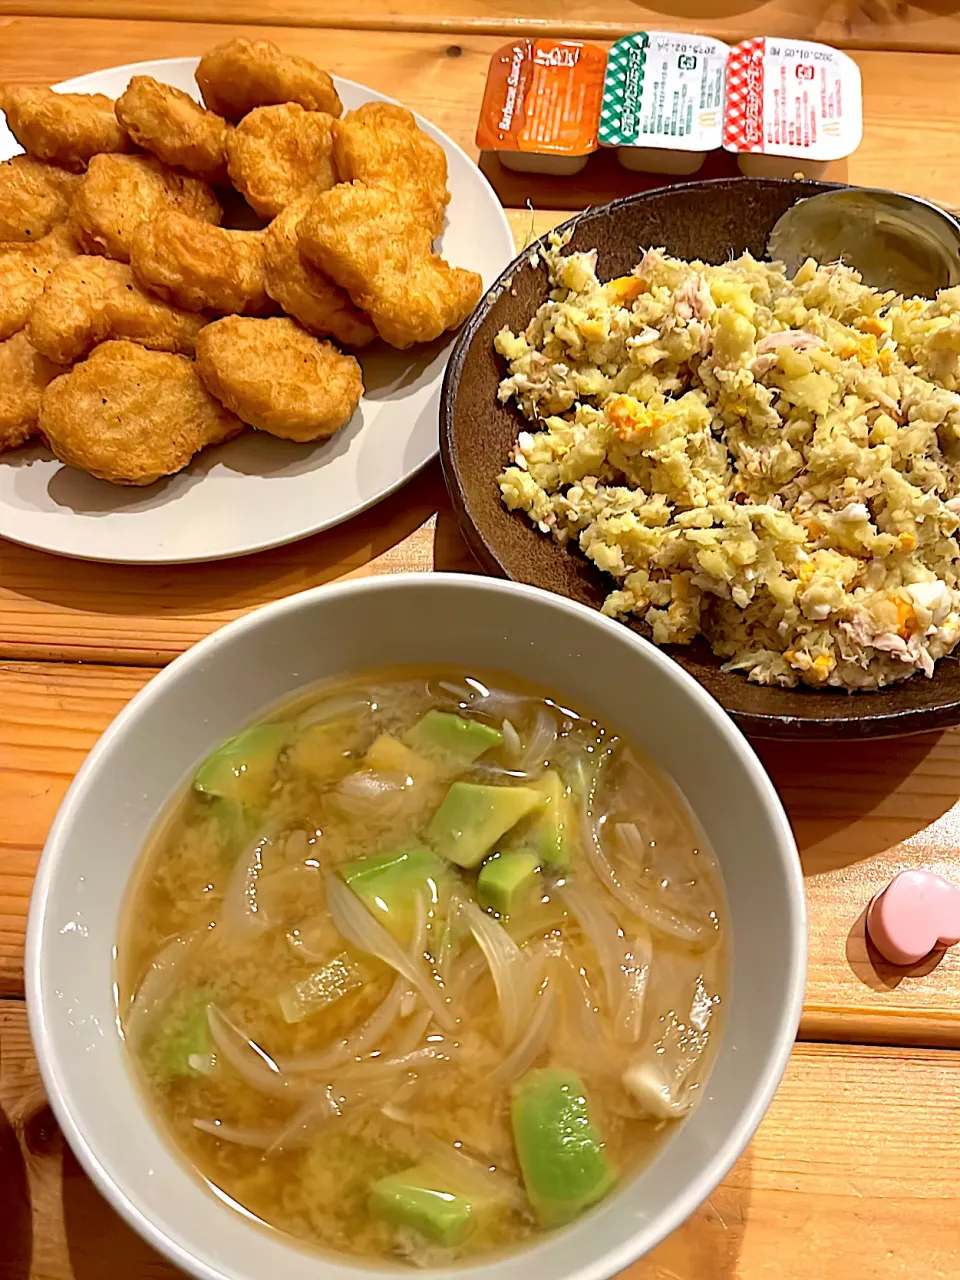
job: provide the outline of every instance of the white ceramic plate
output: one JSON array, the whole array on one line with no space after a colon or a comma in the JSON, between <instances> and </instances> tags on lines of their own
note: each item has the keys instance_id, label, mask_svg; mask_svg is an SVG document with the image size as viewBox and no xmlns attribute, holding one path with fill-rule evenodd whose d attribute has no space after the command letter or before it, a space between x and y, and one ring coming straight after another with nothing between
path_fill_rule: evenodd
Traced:
<instances>
[{"instance_id":1,"label":"white ceramic plate","mask_svg":"<svg viewBox=\"0 0 960 1280\"><path fill-rule=\"evenodd\" d=\"M437 455L440 386L453 334L429 346L402 353L380 346L361 357L366 391L357 414L334 439L322 445L298 445L249 431L233 442L202 452L184 472L144 489L114 486L67 467L40 446L20 450L0 459L0 536L35 548L82 559L131 563L177 563L234 557L290 542L333 527L389 495ZM452 140L419 116L418 124L445 149L448 162L451 197L441 247L445 257L457 265L479 272L488 287L515 255L513 236L499 200L477 167ZM148 74L199 97L193 75L198 59L181 58L119 66L54 85L59 91L100 92L116 98L134 74ZM336 87L347 109L385 97L350 81L336 79ZM21 150L0 122L0 160Z\"/></svg>"}]
</instances>

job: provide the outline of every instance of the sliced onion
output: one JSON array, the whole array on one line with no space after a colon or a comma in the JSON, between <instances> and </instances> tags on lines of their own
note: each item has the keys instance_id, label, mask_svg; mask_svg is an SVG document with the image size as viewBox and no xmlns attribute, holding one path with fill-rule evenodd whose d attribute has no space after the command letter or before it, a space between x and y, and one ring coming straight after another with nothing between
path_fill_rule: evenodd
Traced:
<instances>
[{"instance_id":1,"label":"sliced onion","mask_svg":"<svg viewBox=\"0 0 960 1280\"><path fill-rule=\"evenodd\" d=\"M432 1010L427 1009L411 1019L410 1023L399 1036L393 1050L395 1056L404 1056L414 1051L420 1044L433 1018Z\"/></svg>"},{"instance_id":2,"label":"sliced onion","mask_svg":"<svg viewBox=\"0 0 960 1280\"><path fill-rule=\"evenodd\" d=\"M346 941L360 950L374 955L406 979L423 998L441 1026L449 1030L454 1026L454 1019L436 984L431 981L420 964L413 962L393 936L375 919L359 899L336 874L329 874L326 880L328 910L337 928Z\"/></svg>"},{"instance_id":3,"label":"sliced onion","mask_svg":"<svg viewBox=\"0 0 960 1280\"><path fill-rule=\"evenodd\" d=\"M271 1146L280 1131L279 1127L263 1128L248 1126L232 1126L217 1120L195 1119L191 1122L195 1128L218 1139L237 1145L265 1150Z\"/></svg>"},{"instance_id":4,"label":"sliced onion","mask_svg":"<svg viewBox=\"0 0 960 1280\"><path fill-rule=\"evenodd\" d=\"M509 758L515 762L522 756L522 744L520 736L512 723L509 719L504 719L501 728L504 739L504 747Z\"/></svg>"},{"instance_id":5,"label":"sliced onion","mask_svg":"<svg viewBox=\"0 0 960 1280\"><path fill-rule=\"evenodd\" d=\"M608 1010L613 1011L619 1006L624 983L622 969L624 946L621 931L614 916L582 885L570 880L558 885L557 892L578 922L582 931L595 952L602 971L606 988Z\"/></svg>"},{"instance_id":6,"label":"sliced onion","mask_svg":"<svg viewBox=\"0 0 960 1280\"><path fill-rule=\"evenodd\" d=\"M489 966L497 991L504 1044L512 1044L518 1037L524 1024L531 997L531 977L523 954L503 926L480 910L474 902L464 901L461 908L462 914Z\"/></svg>"},{"instance_id":7,"label":"sliced onion","mask_svg":"<svg viewBox=\"0 0 960 1280\"><path fill-rule=\"evenodd\" d=\"M460 898L454 898L448 905L443 935L438 954L435 959L437 971L444 983L449 984L452 968L459 954L461 929Z\"/></svg>"},{"instance_id":8,"label":"sliced onion","mask_svg":"<svg viewBox=\"0 0 960 1280\"><path fill-rule=\"evenodd\" d=\"M450 1061L456 1050L453 1045L441 1046L427 1045L401 1056L388 1058L368 1058L355 1064L350 1064L337 1071L337 1081L377 1081L419 1071L426 1067L441 1065Z\"/></svg>"},{"instance_id":9,"label":"sliced onion","mask_svg":"<svg viewBox=\"0 0 960 1280\"><path fill-rule=\"evenodd\" d=\"M459 704L471 702L475 695L473 690L465 685L458 685L443 680L437 682L437 689L451 697ZM429 695L434 696L429 682L427 687Z\"/></svg>"},{"instance_id":10,"label":"sliced onion","mask_svg":"<svg viewBox=\"0 0 960 1280\"><path fill-rule=\"evenodd\" d=\"M371 700L349 695L336 695L329 698L320 700L302 712L294 723L295 730L301 731L306 728L334 721L368 714L372 709Z\"/></svg>"},{"instance_id":11,"label":"sliced onion","mask_svg":"<svg viewBox=\"0 0 960 1280\"><path fill-rule=\"evenodd\" d=\"M311 1138L315 1131L341 1116L341 1110L334 1099L331 1086L327 1086L306 1099L289 1122L283 1126L266 1151L266 1155L284 1147L300 1145Z\"/></svg>"},{"instance_id":12,"label":"sliced onion","mask_svg":"<svg viewBox=\"0 0 960 1280\"><path fill-rule=\"evenodd\" d=\"M253 1089L277 1097L291 1097L304 1092L305 1086L297 1082L292 1082L283 1074L275 1061L212 1003L207 1006L207 1019L212 1038L219 1054Z\"/></svg>"},{"instance_id":13,"label":"sliced onion","mask_svg":"<svg viewBox=\"0 0 960 1280\"><path fill-rule=\"evenodd\" d=\"M626 940L623 967L623 988L619 1007L616 1011L614 1035L620 1043L635 1044L640 1038L653 949L649 931L645 930Z\"/></svg>"},{"instance_id":14,"label":"sliced onion","mask_svg":"<svg viewBox=\"0 0 960 1280\"><path fill-rule=\"evenodd\" d=\"M609 886L611 890L625 906L653 929L694 946L709 945L712 939L706 927L695 920L683 917L669 906L621 882L603 853L597 840L595 845L598 864L591 863L602 879L602 872L597 868L600 863L605 864L610 876ZM644 840L635 824L616 824L615 834L627 858L642 856Z\"/></svg>"},{"instance_id":15,"label":"sliced onion","mask_svg":"<svg viewBox=\"0 0 960 1280\"><path fill-rule=\"evenodd\" d=\"M541 705L529 736L524 744L523 751L517 765L518 769L527 773L544 767L555 744L558 736L558 727L555 718L546 708Z\"/></svg>"},{"instance_id":16,"label":"sliced onion","mask_svg":"<svg viewBox=\"0 0 960 1280\"><path fill-rule=\"evenodd\" d=\"M227 883L221 903L217 926L231 933L261 932L269 926L269 921L258 903L257 892L257 882L262 869L262 857L264 849L272 843L267 835L261 835L239 855Z\"/></svg>"},{"instance_id":17,"label":"sliced onion","mask_svg":"<svg viewBox=\"0 0 960 1280\"><path fill-rule=\"evenodd\" d=\"M140 1043L145 1029L145 1023L174 989L185 961L191 957L203 932L197 931L184 937L177 936L168 941L154 957L139 985L123 1022L125 1035L134 1049Z\"/></svg>"},{"instance_id":18,"label":"sliced onion","mask_svg":"<svg viewBox=\"0 0 960 1280\"><path fill-rule=\"evenodd\" d=\"M553 990L548 980L546 985L537 998L535 1011L526 1031L511 1051L485 1080L486 1086L497 1087L507 1085L520 1076L533 1065L546 1046L553 1029L555 1018L555 1003Z\"/></svg>"},{"instance_id":19,"label":"sliced onion","mask_svg":"<svg viewBox=\"0 0 960 1280\"><path fill-rule=\"evenodd\" d=\"M398 773L383 773L371 770L357 770L348 774L339 782L334 790L338 796L370 801L377 801L386 795L402 791L407 783L406 777Z\"/></svg>"},{"instance_id":20,"label":"sliced onion","mask_svg":"<svg viewBox=\"0 0 960 1280\"><path fill-rule=\"evenodd\" d=\"M472 1194L484 1199L490 1199L519 1208L526 1207L526 1198L519 1184L508 1175L468 1155L464 1151L441 1140L431 1133L424 1132L420 1135L421 1153L435 1170L449 1175L454 1184L468 1195Z\"/></svg>"},{"instance_id":21,"label":"sliced onion","mask_svg":"<svg viewBox=\"0 0 960 1280\"><path fill-rule=\"evenodd\" d=\"M401 1001L407 985L402 978L397 978L387 996L353 1035L339 1040L320 1051L278 1059L277 1064L282 1072L295 1074L316 1072L335 1067L375 1048L386 1039L400 1013Z\"/></svg>"}]
</instances>

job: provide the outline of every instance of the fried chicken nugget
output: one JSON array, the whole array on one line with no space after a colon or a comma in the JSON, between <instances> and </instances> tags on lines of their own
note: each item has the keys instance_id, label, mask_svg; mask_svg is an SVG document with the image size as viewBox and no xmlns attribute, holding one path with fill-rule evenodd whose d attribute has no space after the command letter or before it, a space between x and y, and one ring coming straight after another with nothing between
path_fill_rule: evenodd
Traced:
<instances>
[{"instance_id":1,"label":"fried chicken nugget","mask_svg":"<svg viewBox=\"0 0 960 1280\"><path fill-rule=\"evenodd\" d=\"M128 341L110 341L98 346L89 358L50 383L41 398L39 428L56 455L67 464L116 484L143 486L182 469L199 450L240 434L244 425L205 390L192 362L183 356L154 351Z\"/></svg>"},{"instance_id":2,"label":"fried chicken nugget","mask_svg":"<svg viewBox=\"0 0 960 1280\"><path fill-rule=\"evenodd\" d=\"M265 289L264 232L232 230L199 222L181 213L170 211L159 215L137 231L131 247L130 264L137 279L144 288L173 304L194 312L206 310L222 314L263 314L275 309Z\"/></svg>"},{"instance_id":3,"label":"fried chicken nugget","mask_svg":"<svg viewBox=\"0 0 960 1280\"><path fill-rule=\"evenodd\" d=\"M7 85L0 87L0 102L10 130L27 153L39 159L55 163L74 171L82 171L93 155L103 153L119 153L133 151L132 143L115 116L113 100L101 94L59 94L48 88L30 88Z\"/></svg>"},{"instance_id":4,"label":"fried chicken nugget","mask_svg":"<svg viewBox=\"0 0 960 1280\"><path fill-rule=\"evenodd\" d=\"M20 446L36 433L42 391L50 381L62 372L62 368L47 360L32 347L24 333L20 332L0 344L0 452Z\"/></svg>"},{"instance_id":5,"label":"fried chicken nugget","mask_svg":"<svg viewBox=\"0 0 960 1280\"><path fill-rule=\"evenodd\" d=\"M347 347L360 348L366 346L378 336L369 318L352 303L347 293L332 281L329 276L304 258L299 249L299 222L313 200L305 197L288 206L271 223L264 233L265 281L268 294L309 332L320 337L331 336Z\"/></svg>"},{"instance_id":6,"label":"fried chicken nugget","mask_svg":"<svg viewBox=\"0 0 960 1280\"><path fill-rule=\"evenodd\" d=\"M192 355L197 335L206 319L172 306L140 289L128 265L98 257L81 256L60 264L50 275L29 317L26 332L31 343L42 355L62 365L84 358L94 346L108 339L128 339L155 350Z\"/></svg>"},{"instance_id":7,"label":"fried chicken nugget","mask_svg":"<svg viewBox=\"0 0 960 1280\"><path fill-rule=\"evenodd\" d=\"M76 184L80 181L80 176L22 153L0 163L0 242L17 242L34 243L66 219Z\"/></svg>"},{"instance_id":8,"label":"fried chicken nugget","mask_svg":"<svg viewBox=\"0 0 960 1280\"><path fill-rule=\"evenodd\" d=\"M58 264L81 253L68 224L61 224L37 242L29 244L13 243L0 245L0 341L5 340L24 328L32 308L41 295L47 278Z\"/></svg>"},{"instance_id":9,"label":"fried chicken nugget","mask_svg":"<svg viewBox=\"0 0 960 1280\"><path fill-rule=\"evenodd\" d=\"M186 93L149 76L134 76L130 81L127 90L116 100L115 111L117 119L137 145L155 155L166 164L179 168L208 183L227 183L226 148L229 127L221 117L203 108Z\"/></svg>"},{"instance_id":10,"label":"fried chicken nugget","mask_svg":"<svg viewBox=\"0 0 960 1280\"><path fill-rule=\"evenodd\" d=\"M355 304L369 314L382 339L399 349L434 339L447 330L458 327L471 314L483 291L482 279L477 273L453 267L432 250L431 236L420 217L390 187L357 183L340 185L316 198L300 223L300 248L304 255L345 289Z\"/></svg>"},{"instance_id":11,"label":"fried chicken nugget","mask_svg":"<svg viewBox=\"0 0 960 1280\"><path fill-rule=\"evenodd\" d=\"M343 107L329 74L307 59L284 53L271 42L237 39L213 49L202 57L195 75L207 107L229 120L237 121L256 107L294 102L311 111L322 111L340 117Z\"/></svg>"},{"instance_id":12,"label":"fried chicken nugget","mask_svg":"<svg viewBox=\"0 0 960 1280\"><path fill-rule=\"evenodd\" d=\"M261 217L272 218L295 199L311 191L317 194L334 186L338 180L332 157L335 118L328 113L307 111L296 103L257 108L244 117L230 136L227 145L229 179Z\"/></svg>"},{"instance_id":13,"label":"fried chicken nugget","mask_svg":"<svg viewBox=\"0 0 960 1280\"><path fill-rule=\"evenodd\" d=\"M334 128L334 159L341 182L360 180L372 186L384 182L397 188L426 222L434 239L442 232L446 206L451 198L447 189L447 161L443 149L418 126L412 113L405 108L390 103L370 102L347 114Z\"/></svg>"},{"instance_id":14,"label":"fried chicken nugget","mask_svg":"<svg viewBox=\"0 0 960 1280\"><path fill-rule=\"evenodd\" d=\"M76 190L69 219L79 242L87 252L127 262L133 237L138 228L166 209L178 210L203 222L218 224L221 216L221 208L209 186L195 178L179 174L152 156L97 155L92 158L87 172Z\"/></svg>"},{"instance_id":15,"label":"fried chicken nugget","mask_svg":"<svg viewBox=\"0 0 960 1280\"><path fill-rule=\"evenodd\" d=\"M353 357L342 354L330 343L314 339L289 318L254 319L232 316L213 322L202 330L197 342L197 369L207 389L243 420L257 429L285 439L304 442L328 439L350 420L360 401L363 389L360 366Z\"/></svg>"}]
</instances>

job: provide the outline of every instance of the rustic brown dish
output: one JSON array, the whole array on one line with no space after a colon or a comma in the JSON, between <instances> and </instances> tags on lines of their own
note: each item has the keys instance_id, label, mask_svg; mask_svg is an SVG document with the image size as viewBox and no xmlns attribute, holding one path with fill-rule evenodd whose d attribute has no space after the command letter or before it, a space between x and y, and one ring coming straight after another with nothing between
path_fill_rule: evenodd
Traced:
<instances>
[{"instance_id":1,"label":"rustic brown dish","mask_svg":"<svg viewBox=\"0 0 960 1280\"><path fill-rule=\"evenodd\" d=\"M441 404L441 453L446 483L465 539L485 571L544 588L599 609L609 588L605 577L584 557L563 549L536 531L522 513L509 513L501 503L497 480L520 427L519 415L496 400L503 362L494 353L493 339L501 327L522 328L546 296L547 282L544 266L530 266L529 257L542 241L530 246L499 278L461 333L446 371ZM600 277L609 278L631 271L643 246L663 246L674 256L719 262L748 250L761 257L773 223L794 201L837 185L799 180L754 180L733 178L699 182L645 192L578 215L560 229L573 231L572 249L598 248ZM671 647L670 654L718 700L741 727L755 737L790 739L859 739L894 736L960 724L960 665L952 658L941 660L932 679L917 676L879 693L847 694L757 686L738 673L724 673L702 639L691 647Z\"/></svg>"}]
</instances>

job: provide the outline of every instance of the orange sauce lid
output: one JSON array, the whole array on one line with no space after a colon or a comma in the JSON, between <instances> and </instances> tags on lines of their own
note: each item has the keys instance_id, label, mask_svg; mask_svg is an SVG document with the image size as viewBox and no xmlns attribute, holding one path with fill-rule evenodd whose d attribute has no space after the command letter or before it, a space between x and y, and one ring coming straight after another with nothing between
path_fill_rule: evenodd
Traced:
<instances>
[{"instance_id":1,"label":"orange sauce lid","mask_svg":"<svg viewBox=\"0 0 960 1280\"><path fill-rule=\"evenodd\" d=\"M596 151L606 56L599 47L577 41L542 39L520 39L499 49L491 59L476 137L480 150L504 150L576 156Z\"/></svg>"}]
</instances>

